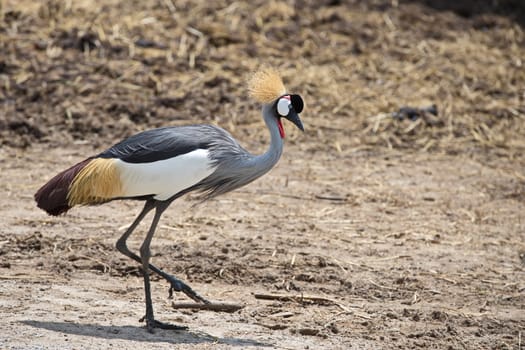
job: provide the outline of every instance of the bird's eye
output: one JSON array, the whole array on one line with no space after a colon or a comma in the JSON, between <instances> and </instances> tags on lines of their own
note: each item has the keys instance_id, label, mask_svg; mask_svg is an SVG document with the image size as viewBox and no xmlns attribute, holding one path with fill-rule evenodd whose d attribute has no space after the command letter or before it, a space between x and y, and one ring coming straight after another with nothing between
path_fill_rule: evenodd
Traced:
<instances>
[{"instance_id":1,"label":"bird's eye","mask_svg":"<svg viewBox=\"0 0 525 350\"><path fill-rule=\"evenodd\" d=\"M291 103L289 99L285 98L280 98L277 104L277 111L279 115L284 117L288 115L290 110L290 107Z\"/></svg>"}]
</instances>

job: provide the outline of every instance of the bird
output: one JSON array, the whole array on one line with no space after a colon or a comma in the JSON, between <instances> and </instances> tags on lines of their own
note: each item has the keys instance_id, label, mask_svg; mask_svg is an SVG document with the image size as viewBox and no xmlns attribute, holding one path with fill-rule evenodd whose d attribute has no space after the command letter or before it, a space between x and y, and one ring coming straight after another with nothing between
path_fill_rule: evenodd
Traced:
<instances>
[{"instance_id":1,"label":"bird","mask_svg":"<svg viewBox=\"0 0 525 350\"><path fill-rule=\"evenodd\" d=\"M217 126L208 124L198 124L164 127L143 131L124 139L97 155L89 157L54 176L35 193L34 198L38 207L50 215L57 216L65 213L75 206L98 205L117 200L139 200L144 202L144 206L132 223L117 241L116 246L118 251L138 263L143 274L145 298L145 315L140 319L151 334L156 329L186 329L186 327L158 321L154 316L150 284L150 272L156 273L170 283L169 296L175 291L184 293L196 302L210 304L208 300L197 293L185 282L150 263L151 252L150 245L161 216L173 201L190 192L195 192L197 199L203 202L248 184L270 171L282 156L285 133L281 119L287 119L304 133L304 127L299 115L305 106L301 95L288 93L278 71L272 68L264 68L255 72L248 81L247 88L248 95L261 105L262 116L270 135L270 144L266 152L256 155L247 151L225 130ZM154 214L147 234L139 249L139 254L131 251L126 244L127 240L147 214L154 210Z\"/></svg>"}]
</instances>

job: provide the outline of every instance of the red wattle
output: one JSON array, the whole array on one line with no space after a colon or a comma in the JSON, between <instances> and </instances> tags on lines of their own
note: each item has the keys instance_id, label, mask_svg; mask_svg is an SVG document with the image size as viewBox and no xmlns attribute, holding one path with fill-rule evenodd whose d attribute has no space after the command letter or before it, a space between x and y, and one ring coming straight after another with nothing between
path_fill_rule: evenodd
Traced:
<instances>
[{"instance_id":1,"label":"red wattle","mask_svg":"<svg viewBox=\"0 0 525 350\"><path fill-rule=\"evenodd\" d=\"M282 123L280 119L277 120L278 124L278 128L280 133L281 138L285 139L285 134L284 129Z\"/></svg>"}]
</instances>

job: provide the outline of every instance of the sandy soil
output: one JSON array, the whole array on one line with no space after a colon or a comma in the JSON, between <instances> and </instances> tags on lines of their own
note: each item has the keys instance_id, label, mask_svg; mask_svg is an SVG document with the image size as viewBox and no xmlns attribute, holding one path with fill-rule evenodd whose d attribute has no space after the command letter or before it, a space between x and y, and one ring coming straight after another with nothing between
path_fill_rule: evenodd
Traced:
<instances>
[{"instance_id":1,"label":"sandy soil","mask_svg":"<svg viewBox=\"0 0 525 350\"><path fill-rule=\"evenodd\" d=\"M467 17L417 2L396 6L391 1L304 3L303 7L255 2L251 5L217 2L215 10L174 0L147 5L111 1L102 8L90 2L51 1L40 4L4 1L0 66L2 108L0 120L0 302L0 349L94 349L117 348L172 349L383 349L398 348L473 349L523 349L525 342L525 103L523 63L525 41L522 27L505 8L481 9ZM196 206L189 197L176 201L165 214L152 244L155 263L186 281L210 300L244 304L244 308L232 314L172 309L172 302L188 301L182 294L168 300L168 285L160 279L153 280L154 305L157 319L187 326L189 330L148 333L138 321L144 311L142 278L138 266L117 252L113 244L142 207L139 202L113 202L102 206L74 208L65 217L50 217L35 207L32 195L52 175L136 131L160 125L212 122L227 128L252 152L262 152L268 140L255 104L246 100L243 81L260 62L262 53L281 68L289 85L303 96L308 104L302 117L307 130L303 135L285 124L288 134L284 157L270 174L236 192ZM416 119L395 120L390 113L405 105L424 106L437 103L439 116L426 115ZM129 241L138 250L147 223ZM288 38L296 45L286 52L274 42ZM290 300L262 300L256 294L291 296ZM243 25L265 37L238 30Z\"/></svg>"}]
</instances>

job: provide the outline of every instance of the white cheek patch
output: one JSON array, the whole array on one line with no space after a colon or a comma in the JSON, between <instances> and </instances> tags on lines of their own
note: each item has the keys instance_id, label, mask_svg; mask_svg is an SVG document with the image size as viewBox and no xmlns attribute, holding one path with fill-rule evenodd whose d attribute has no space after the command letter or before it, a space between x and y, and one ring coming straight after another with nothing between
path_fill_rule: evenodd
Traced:
<instances>
[{"instance_id":1,"label":"white cheek patch","mask_svg":"<svg viewBox=\"0 0 525 350\"><path fill-rule=\"evenodd\" d=\"M289 114L290 106L291 103L289 99L283 98L279 99L279 100L277 104L277 111L279 114L280 115L284 117L288 115Z\"/></svg>"}]
</instances>

